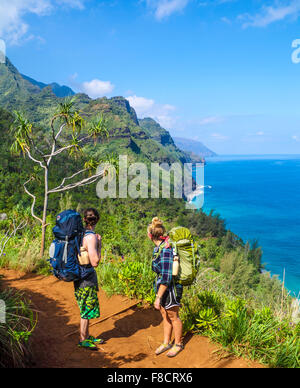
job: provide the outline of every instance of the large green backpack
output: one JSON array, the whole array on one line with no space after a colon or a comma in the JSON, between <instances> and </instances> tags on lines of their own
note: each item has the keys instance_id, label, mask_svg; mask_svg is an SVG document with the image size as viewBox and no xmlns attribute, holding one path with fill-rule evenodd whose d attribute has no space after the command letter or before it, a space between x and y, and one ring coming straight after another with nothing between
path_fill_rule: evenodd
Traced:
<instances>
[{"instance_id":1,"label":"large green backpack","mask_svg":"<svg viewBox=\"0 0 300 388\"><path fill-rule=\"evenodd\" d=\"M185 286L191 285L195 279L197 274L198 266L198 247L193 238L191 233L188 228L182 227L176 227L171 229L168 235L169 237L168 242L173 249L174 256L179 256L179 271L175 281ZM165 246L167 244L162 244L157 254L159 255L161 251Z\"/></svg>"}]
</instances>

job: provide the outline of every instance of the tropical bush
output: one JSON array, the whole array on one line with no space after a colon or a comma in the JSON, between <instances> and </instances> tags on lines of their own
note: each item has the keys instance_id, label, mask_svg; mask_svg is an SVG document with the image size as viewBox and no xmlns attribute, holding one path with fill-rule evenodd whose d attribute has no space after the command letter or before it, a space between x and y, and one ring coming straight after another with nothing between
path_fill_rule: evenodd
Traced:
<instances>
[{"instance_id":1,"label":"tropical bush","mask_svg":"<svg viewBox=\"0 0 300 388\"><path fill-rule=\"evenodd\" d=\"M127 296L131 298L136 298L142 300L151 304L154 303L155 295L153 283L155 279L154 273L152 272L149 260L145 260L141 262L135 261L128 259L122 260L124 259L113 259L111 260L106 260L101 263L97 270L99 281L103 288L108 294L108 295L119 294Z\"/></svg>"},{"instance_id":2,"label":"tropical bush","mask_svg":"<svg viewBox=\"0 0 300 388\"><path fill-rule=\"evenodd\" d=\"M30 309L29 304L22 293L14 291L10 289L1 290L1 278L0 280L0 300L4 301L5 305L5 323L0 323L0 368L11 367L19 368L28 366L31 361L31 354L29 340L37 322L34 314Z\"/></svg>"},{"instance_id":3,"label":"tropical bush","mask_svg":"<svg viewBox=\"0 0 300 388\"><path fill-rule=\"evenodd\" d=\"M30 209L25 209L19 206L14 208L8 215L8 219L0 222L0 242L4 237L7 231L11 227L13 220L17 224L23 221L26 221L26 225L23 229L18 231L15 235L11 237L5 246L5 248L0 256L0 267L8 267L12 269L16 269L21 270L27 273L33 272L44 273L49 273L49 266L46 260L48 258L46 252L44 258L40 258L40 251L41 231L39 226L32 218L30 214ZM50 214L47 219L50 226L47 230L46 237L47 245L49 246L52 240L52 235L50 227L54 225L54 219Z\"/></svg>"},{"instance_id":4,"label":"tropical bush","mask_svg":"<svg viewBox=\"0 0 300 388\"><path fill-rule=\"evenodd\" d=\"M273 300L267 299L264 305L260 299L255 297L256 293L255 288L247 295L242 291L239 296L234 293L226 277L219 277L214 270L202 267L195 284L185 290L181 312L185 333L189 331L206 336L224 347L228 352L238 356L245 356L251 359L259 361L271 367L293 368L300 367L300 339L299 334L300 324L292 321L290 307L292 299L281 292L281 299L275 304L274 299L278 298L279 289L272 290L276 296Z\"/></svg>"}]
</instances>

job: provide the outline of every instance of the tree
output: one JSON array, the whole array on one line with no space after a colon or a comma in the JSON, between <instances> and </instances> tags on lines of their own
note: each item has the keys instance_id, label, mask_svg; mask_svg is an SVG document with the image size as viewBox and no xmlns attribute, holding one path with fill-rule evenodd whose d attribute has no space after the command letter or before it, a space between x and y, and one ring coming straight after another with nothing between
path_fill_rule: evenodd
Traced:
<instances>
[{"instance_id":1,"label":"tree","mask_svg":"<svg viewBox=\"0 0 300 388\"><path fill-rule=\"evenodd\" d=\"M27 223L25 220L21 221L17 226L15 218L12 219L12 224L8 230L6 231L4 235L0 241L0 258L4 253L6 245L11 238L15 237L18 231L23 229L26 227Z\"/></svg>"},{"instance_id":2,"label":"tree","mask_svg":"<svg viewBox=\"0 0 300 388\"><path fill-rule=\"evenodd\" d=\"M50 125L51 130L49 136L38 137L36 132L33 129L33 124L21 113L15 111L15 121L11 129L15 140L11 148L12 153L22 154L27 157L35 164L38 169L43 171L44 179L44 187L43 210L41 218L35 214L36 196L28 188L29 183L38 182L37 174L33 173L27 181L23 184L25 192L32 198L31 214L35 219L41 223L42 231L41 251L39 252L43 258L45 247L45 238L47 225L46 221L47 215L49 195L68 191L78 187L89 185L106 175L106 169L104 166L99 172L98 168L100 161L89 160L84 165L82 169L69 176L64 177L58 186L51 188L49 186L49 174L51 165L55 165L55 159L65 151L72 157L76 157L78 153L82 152L82 147L88 140L94 139L95 144L98 138L108 137L108 133L103 115L87 126L85 121L74 107L74 99L68 99L60 103L56 114L52 117ZM83 136L80 133L85 132Z\"/></svg>"}]
</instances>

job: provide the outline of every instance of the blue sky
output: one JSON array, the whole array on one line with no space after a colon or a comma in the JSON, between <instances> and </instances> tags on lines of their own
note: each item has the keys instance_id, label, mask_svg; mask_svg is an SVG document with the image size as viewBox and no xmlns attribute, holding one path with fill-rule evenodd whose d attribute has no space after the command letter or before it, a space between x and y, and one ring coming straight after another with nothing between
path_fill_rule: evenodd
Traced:
<instances>
[{"instance_id":1,"label":"blue sky","mask_svg":"<svg viewBox=\"0 0 300 388\"><path fill-rule=\"evenodd\" d=\"M300 42L291 43L300 38L300 0L246 0L28 0L0 0L0 37L7 43L7 55L21 72L40 81L49 83L54 81L71 86L76 91L82 91L93 97L121 95L129 99L140 117L150 116L156 119L174 135L201 141L219 154L239 154L300 153L300 63L296 63L300 57L295 50Z\"/></svg>"}]
</instances>

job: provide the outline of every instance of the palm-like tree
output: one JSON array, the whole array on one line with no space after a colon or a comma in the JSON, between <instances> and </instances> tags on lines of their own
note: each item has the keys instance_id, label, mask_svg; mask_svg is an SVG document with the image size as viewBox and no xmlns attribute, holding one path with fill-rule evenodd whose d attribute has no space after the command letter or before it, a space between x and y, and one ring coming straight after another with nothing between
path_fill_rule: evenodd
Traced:
<instances>
[{"instance_id":1,"label":"palm-like tree","mask_svg":"<svg viewBox=\"0 0 300 388\"><path fill-rule=\"evenodd\" d=\"M46 221L48 205L48 199L50 194L68 191L74 188L91 184L95 182L106 174L106 169L104 168L99 171L98 166L102 161L97 162L94 160L87 161L81 170L68 177L64 177L60 185L53 188L49 188L49 170L51 165L55 163L55 157L64 152L68 152L71 157L77 156L82 150L82 145L90 139L94 139L95 144L97 139L107 137L108 133L105 120L102 116L93 122L86 129L86 122L74 106L74 99L67 99L59 104L57 112L51 119L50 125L52 138L49 144L46 140L38 146L35 141L36 137L33 130L33 125L21 112L15 112L15 122L11 129L15 140L10 150L15 153L22 154L27 157L44 172L44 199L43 212L40 218L35 213L36 196L30 192L27 186L30 183L36 182L35 174L32 174L28 180L24 183L24 190L32 199L31 213L33 217L41 223L42 231L41 251L40 252L42 258L45 250L45 238L47 225ZM87 134L81 137L84 128ZM71 129L71 136L67 133Z\"/></svg>"}]
</instances>

